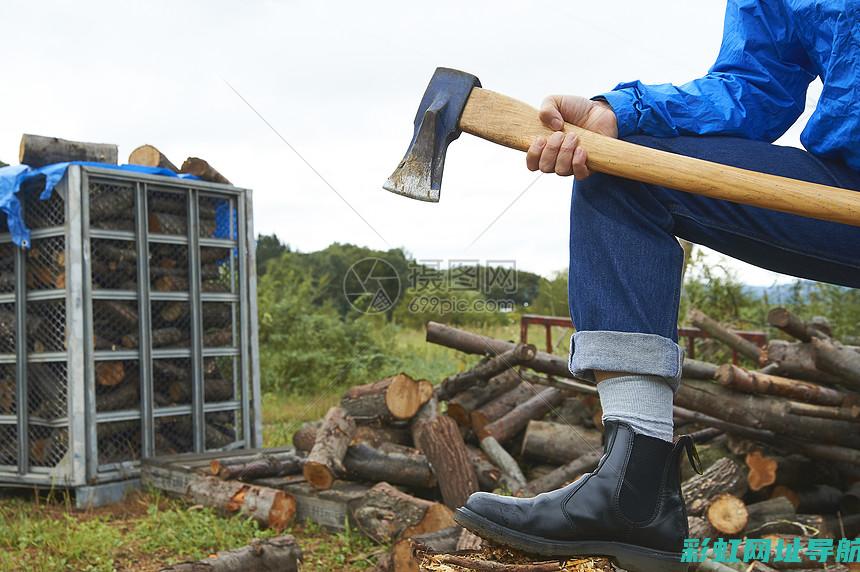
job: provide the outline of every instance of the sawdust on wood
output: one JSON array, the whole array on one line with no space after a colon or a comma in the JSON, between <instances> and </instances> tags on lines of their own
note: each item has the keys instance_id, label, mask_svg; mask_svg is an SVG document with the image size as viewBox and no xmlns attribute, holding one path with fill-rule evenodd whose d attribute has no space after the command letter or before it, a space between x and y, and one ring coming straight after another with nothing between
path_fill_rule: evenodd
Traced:
<instances>
[{"instance_id":1,"label":"sawdust on wood","mask_svg":"<svg viewBox=\"0 0 860 572\"><path fill-rule=\"evenodd\" d=\"M452 554L420 554L421 558L420 571L425 572L461 572L468 571L493 572L624 572L609 560L601 557L576 558L565 561L536 559L532 556L506 547L496 546L488 546L480 550L459 552Z\"/></svg>"}]
</instances>

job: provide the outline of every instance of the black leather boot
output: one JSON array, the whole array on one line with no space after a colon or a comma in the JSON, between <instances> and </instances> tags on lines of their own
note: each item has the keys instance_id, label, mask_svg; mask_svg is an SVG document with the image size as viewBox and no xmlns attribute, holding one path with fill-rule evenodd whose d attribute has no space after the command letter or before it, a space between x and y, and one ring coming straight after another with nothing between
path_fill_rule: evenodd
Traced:
<instances>
[{"instance_id":1,"label":"black leather boot","mask_svg":"<svg viewBox=\"0 0 860 572\"><path fill-rule=\"evenodd\" d=\"M608 420L605 425L605 451L595 470L563 488L531 498L515 498L480 492L472 494L465 505L456 511L455 520L464 527L487 539L527 552L560 558L589 555L603 555L615 558L620 566L632 572L679 572L688 570L688 564L680 562L683 542L688 532L686 511L680 488L680 459L685 450L695 469L700 470L692 439L683 435L674 445L656 438L634 433L630 425Z\"/></svg>"}]
</instances>

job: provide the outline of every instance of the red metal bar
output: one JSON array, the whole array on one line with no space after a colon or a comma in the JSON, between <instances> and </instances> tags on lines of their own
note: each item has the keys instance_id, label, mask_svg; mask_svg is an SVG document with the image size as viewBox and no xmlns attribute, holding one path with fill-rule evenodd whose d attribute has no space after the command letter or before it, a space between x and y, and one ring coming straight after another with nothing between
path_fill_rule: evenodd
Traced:
<instances>
[{"instance_id":1,"label":"red metal bar","mask_svg":"<svg viewBox=\"0 0 860 572\"><path fill-rule=\"evenodd\" d=\"M545 329L547 352L552 354L552 335L551 328L554 326L568 328L574 328L570 318L564 317L545 316L533 314L525 314L521 316L520 331L520 338L522 343L528 343L528 325L543 325ZM680 327L678 331L678 337L686 339L687 356L692 359L695 357L695 340L709 338L709 333L694 327ZM754 343L760 347L766 346L768 340L766 332L754 331L731 330L738 335ZM733 351L733 363L738 364L737 352Z\"/></svg>"}]
</instances>

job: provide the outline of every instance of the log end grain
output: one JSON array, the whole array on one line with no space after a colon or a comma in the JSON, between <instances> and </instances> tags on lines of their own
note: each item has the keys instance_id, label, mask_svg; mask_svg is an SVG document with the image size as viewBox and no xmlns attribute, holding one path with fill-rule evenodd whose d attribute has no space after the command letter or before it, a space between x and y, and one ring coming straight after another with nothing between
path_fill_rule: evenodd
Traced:
<instances>
[{"instance_id":1,"label":"log end grain","mask_svg":"<svg viewBox=\"0 0 860 572\"><path fill-rule=\"evenodd\" d=\"M399 420L407 420L412 418L418 410L432 395L432 385L425 380L416 381L404 373L400 373L393 378L385 393L385 403L392 416Z\"/></svg>"},{"instance_id":2,"label":"log end grain","mask_svg":"<svg viewBox=\"0 0 860 572\"><path fill-rule=\"evenodd\" d=\"M334 472L324 463L313 461L307 461L303 467L303 475L306 481L318 490L327 490L331 488L335 480Z\"/></svg>"},{"instance_id":3,"label":"log end grain","mask_svg":"<svg viewBox=\"0 0 860 572\"><path fill-rule=\"evenodd\" d=\"M269 515L269 527L275 530L283 530L294 520L297 508L296 500L293 496L283 491L279 491L272 505Z\"/></svg>"},{"instance_id":4,"label":"log end grain","mask_svg":"<svg viewBox=\"0 0 860 572\"><path fill-rule=\"evenodd\" d=\"M749 470L747 479L750 490L754 491L758 491L774 483L777 476L778 462L774 459L766 456L759 450L757 449L748 453L745 458L745 462Z\"/></svg>"},{"instance_id":5,"label":"log end grain","mask_svg":"<svg viewBox=\"0 0 860 572\"><path fill-rule=\"evenodd\" d=\"M746 506L742 500L731 494L726 493L717 496L711 502L706 512L708 522L718 531L724 534L733 535L738 534L746 528L749 518Z\"/></svg>"}]
</instances>

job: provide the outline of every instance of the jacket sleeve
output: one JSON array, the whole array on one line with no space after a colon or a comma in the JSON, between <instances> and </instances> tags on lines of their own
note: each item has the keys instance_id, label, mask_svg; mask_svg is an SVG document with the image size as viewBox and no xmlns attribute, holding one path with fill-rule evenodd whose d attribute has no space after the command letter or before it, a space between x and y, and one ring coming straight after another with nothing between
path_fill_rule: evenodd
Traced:
<instances>
[{"instance_id":1,"label":"jacket sleeve","mask_svg":"<svg viewBox=\"0 0 860 572\"><path fill-rule=\"evenodd\" d=\"M679 86L669 84L645 85L638 81L619 84L613 91L600 95L613 107L618 119L619 137L635 134L669 137L680 135L729 135L772 142L785 132L803 112L808 85L817 75L803 47L797 39L791 17L781 1L729 0L725 19L723 38L717 61L705 76Z\"/></svg>"}]
</instances>

